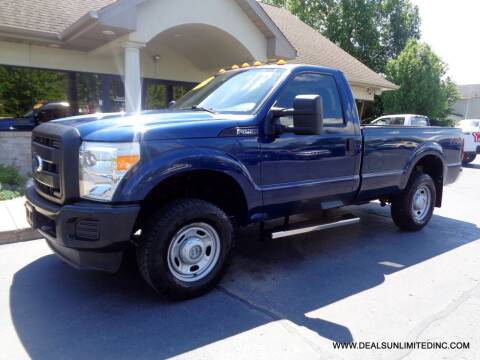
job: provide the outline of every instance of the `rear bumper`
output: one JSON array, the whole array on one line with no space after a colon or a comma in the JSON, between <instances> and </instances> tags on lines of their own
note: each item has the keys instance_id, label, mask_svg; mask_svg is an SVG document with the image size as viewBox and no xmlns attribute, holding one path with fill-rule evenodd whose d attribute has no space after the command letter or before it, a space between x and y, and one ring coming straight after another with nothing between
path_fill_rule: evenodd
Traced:
<instances>
[{"instance_id":1,"label":"rear bumper","mask_svg":"<svg viewBox=\"0 0 480 360\"><path fill-rule=\"evenodd\" d=\"M121 264L124 250L130 241L140 207L139 205L111 205L82 201L73 204L61 206L46 200L36 192L34 187L31 183L26 190L26 201L27 219L30 225L41 233L46 239L48 244L57 255L65 261L76 268L108 271L115 272Z\"/></svg>"}]
</instances>

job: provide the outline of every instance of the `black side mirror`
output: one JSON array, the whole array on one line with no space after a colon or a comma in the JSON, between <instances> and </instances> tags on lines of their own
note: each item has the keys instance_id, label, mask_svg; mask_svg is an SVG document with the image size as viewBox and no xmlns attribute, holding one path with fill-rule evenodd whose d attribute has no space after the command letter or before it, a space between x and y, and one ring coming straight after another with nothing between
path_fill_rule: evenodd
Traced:
<instances>
[{"instance_id":1,"label":"black side mirror","mask_svg":"<svg viewBox=\"0 0 480 360\"><path fill-rule=\"evenodd\" d=\"M294 98L294 102L293 115L294 133L302 135L321 135L323 128L323 103L320 95L300 95Z\"/></svg>"},{"instance_id":2,"label":"black side mirror","mask_svg":"<svg viewBox=\"0 0 480 360\"><path fill-rule=\"evenodd\" d=\"M267 135L269 134L273 135L283 132L292 132L299 135L321 135L323 128L323 103L320 95L297 95L294 100L293 109L285 109L273 108L271 111L274 120L280 118L280 117L293 116L293 127L289 127L280 125L276 122L270 126L270 131L266 131Z\"/></svg>"}]
</instances>

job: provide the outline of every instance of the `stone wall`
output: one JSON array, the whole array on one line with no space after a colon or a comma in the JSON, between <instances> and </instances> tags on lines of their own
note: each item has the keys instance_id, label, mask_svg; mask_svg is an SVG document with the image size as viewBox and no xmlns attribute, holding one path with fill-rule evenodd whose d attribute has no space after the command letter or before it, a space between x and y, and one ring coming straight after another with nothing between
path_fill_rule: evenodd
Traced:
<instances>
[{"instance_id":1,"label":"stone wall","mask_svg":"<svg viewBox=\"0 0 480 360\"><path fill-rule=\"evenodd\" d=\"M27 131L22 132L12 131L8 131L6 132L0 132L0 164L7 165L12 165L16 167L22 175L26 176L31 173L31 132Z\"/></svg>"}]
</instances>

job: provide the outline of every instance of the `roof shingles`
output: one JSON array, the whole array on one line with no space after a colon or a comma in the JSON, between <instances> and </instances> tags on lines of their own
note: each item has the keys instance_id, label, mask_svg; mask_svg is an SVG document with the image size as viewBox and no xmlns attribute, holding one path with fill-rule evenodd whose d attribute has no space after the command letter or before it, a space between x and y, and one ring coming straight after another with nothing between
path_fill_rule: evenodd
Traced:
<instances>
[{"instance_id":1,"label":"roof shingles","mask_svg":"<svg viewBox=\"0 0 480 360\"><path fill-rule=\"evenodd\" d=\"M0 0L0 25L2 26L25 30L40 31L58 35L88 12L98 10L117 1L117 0L46 0L39 1L24 0Z\"/></svg>"}]
</instances>

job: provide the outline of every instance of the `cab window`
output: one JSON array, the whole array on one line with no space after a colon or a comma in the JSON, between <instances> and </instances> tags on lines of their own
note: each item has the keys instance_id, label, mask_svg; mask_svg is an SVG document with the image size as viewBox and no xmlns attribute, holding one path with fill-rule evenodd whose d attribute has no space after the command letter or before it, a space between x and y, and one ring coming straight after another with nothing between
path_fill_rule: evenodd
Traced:
<instances>
[{"instance_id":1,"label":"cab window","mask_svg":"<svg viewBox=\"0 0 480 360\"><path fill-rule=\"evenodd\" d=\"M418 116L414 116L416 117L412 117L411 124L413 126L428 126L427 118Z\"/></svg>"},{"instance_id":2,"label":"cab window","mask_svg":"<svg viewBox=\"0 0 480 360\"><path fill-rule=\"evenodd\" d=\"M285 108L293 108L294 98L299 95L321 95L323 103L324 121L324 126L344 126L344 121L343 112L340 97L335 79L330 75L315 73L306 73L298 75L286 85L279 96L274 107ZM288 126L287 122L291 121L291 119L281 119L281 122Z\"/></svg>"}]
</instances>

